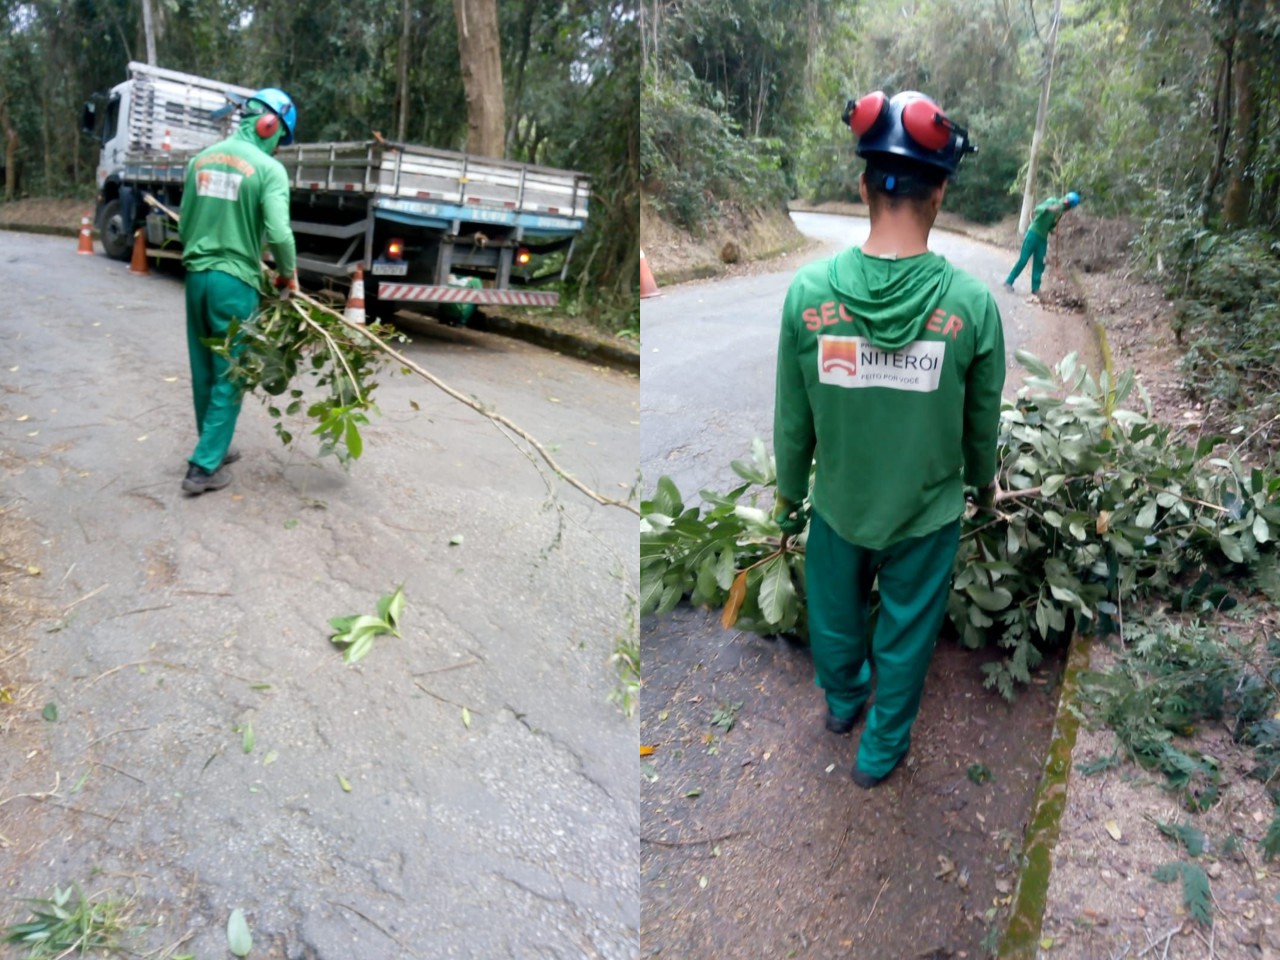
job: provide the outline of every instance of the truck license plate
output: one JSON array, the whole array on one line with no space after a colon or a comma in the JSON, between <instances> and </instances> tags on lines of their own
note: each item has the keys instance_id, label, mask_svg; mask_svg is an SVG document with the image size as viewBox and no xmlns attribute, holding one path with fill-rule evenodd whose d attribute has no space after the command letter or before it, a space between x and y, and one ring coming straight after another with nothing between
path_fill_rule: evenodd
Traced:
<instances>
[{"instance_id":1,"label":"truck license plate","mask_svg":"<svg viewBox=\"0 0 1280 960\"><path fill-rule=\"evenodd\" d=\"M405 262L382 262L374 261L371 267L372 273L376 275L391 276L406 276L408 264Z\"/></svg>"}]
</instances>

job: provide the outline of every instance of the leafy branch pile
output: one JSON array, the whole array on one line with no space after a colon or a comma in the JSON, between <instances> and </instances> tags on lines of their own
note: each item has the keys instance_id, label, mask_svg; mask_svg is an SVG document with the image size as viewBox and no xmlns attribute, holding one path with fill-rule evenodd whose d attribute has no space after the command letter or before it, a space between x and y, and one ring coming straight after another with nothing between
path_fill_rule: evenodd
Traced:
<instances>
[{"instance_id":1,"label":"leafy branch pile","mask_svg":"<svg viewBox=\"0 0 1280 960\"><path fill-rule=\"evenodd\" d=\"M1280 528L1280 479L1243 466L1236 451L1212 457L1226 438L1213 436L1185 439L1124 405L1136 386L1132 372L1096 380L1070 355L1053 368L1022 352L1017 359L1029 373L1017 402L1002 411L999 480L1002 491L992 513L971 513L964 521L948 612L966 646L997 644L1007 653L1000 662L985 665L986 683L1011 698L1016 682L1027 682L1044 649L1064 643L1074 629L1107 631L1122 623L1125 606L1138 598L1182 595L1176 584L1188 573L1239 574L1262 556ZM772 459L757 439L752 461L732 464L745 483L727 493L701 492L710 509L686 506L672 481L661 479L652 499L641 503L641 614L669 612L686 595L693 604L724 608L723 623L758 633L805 635L803 535L787 542L763 505L773 503L776 481Z\"/></svg>"},{"instance_id":2,"label":"leafy branch pile","mask_svg":"<svg viewBox=\"0 0 1280 960\"><path fill-rule=\"evenodd\" d=\"M311 432L321 438L321 455L334 454L343 464L359 458L364 447L359 427L368 423L368 413L377 411L371 396L378 385L374 377L385 361L375 342L341 322L333 312L321 309L296 297L286 300L267 298L254 318L233 325L226 339L211 346L231 364L231 373L246 391L261 393L277 433L286 447L295 439L284 418L303 413L317 425ZM369 329L375 334L396 335L390 329L374 323ZM297 384L310 382L310 392Z\"/></svg>"},{"instance_id":3,"label":"leafy branch pile","mask_svg":"<svg viewBox=\"0 0 1280 960\"><path fill-rule=\"evenodd\" d=\"M118 952L121 948L121 937L128 929L127 905L105 895L87 898L76 884L63 889L55 887L52 898L28 899L32 915L25 921L8 926L3 932L3 942L25 949L27 960L56 960L74 953L82 956L92 952Z\"/></svg>"}]
</instances>

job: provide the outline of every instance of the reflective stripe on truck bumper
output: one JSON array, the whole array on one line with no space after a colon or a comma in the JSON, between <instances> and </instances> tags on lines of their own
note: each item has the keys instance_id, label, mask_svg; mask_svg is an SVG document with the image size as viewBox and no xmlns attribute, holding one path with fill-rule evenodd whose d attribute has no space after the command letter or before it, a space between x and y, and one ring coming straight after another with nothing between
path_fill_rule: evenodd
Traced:
<instances>
[{"instance_id":1,"label":"reflective stripe on truck bumper","mask_svg":"<svg viewBox=\"0 0 1280 960\"><path fill-rule=\"evenodd\" d=\"M552 306L558 304L559 294L555 292L538 292L486 289L473 289L462 287L378 282L377 298L387 301L493 304L535 306Z\"/></svg>"}]
</instances>

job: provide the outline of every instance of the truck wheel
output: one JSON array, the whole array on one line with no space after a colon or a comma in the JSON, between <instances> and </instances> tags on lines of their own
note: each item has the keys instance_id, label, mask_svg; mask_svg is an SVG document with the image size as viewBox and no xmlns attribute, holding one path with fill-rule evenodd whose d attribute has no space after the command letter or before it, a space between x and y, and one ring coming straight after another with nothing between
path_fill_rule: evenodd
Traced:
<instances>
[{"instance_id":1,"label":"truck wheel","mask_svg":"<svg viewBox=\"0 0 1280 960\"><path fill-rule=\"evenodd\" d=\"M133 231L127 228L123 220L120 201L116 199L108 202L104 207L100 224L100 237L107 255L111 258L126 262L130 260L133 246Z\"/></svg>"}]
</instances>

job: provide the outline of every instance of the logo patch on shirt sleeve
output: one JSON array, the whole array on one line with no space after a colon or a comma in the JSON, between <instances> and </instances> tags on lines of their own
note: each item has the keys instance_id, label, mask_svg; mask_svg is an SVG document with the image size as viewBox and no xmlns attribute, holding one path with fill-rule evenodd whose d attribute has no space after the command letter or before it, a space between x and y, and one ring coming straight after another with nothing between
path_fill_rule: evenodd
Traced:
<instances>
[{"instance_id":1,"label":"logo patch on shirt sleeve","mask_svg":"<svg viewBox=\"0 0 1280 960\"><path fill-rule=\"evenodd\" d=\"M202 197L210 197L233 201L238 200L239 191L244 178L241 174L223 171L209 170L202 170L197 173L196 178L197 194Z\"/></svg>"},{"instance_id":2,"label":"logo patch on shirt sleeve","mask_svg":"<svg viewBox=\"0 0 1280 960\"><path fill-rule=\"evenodd\" d=\"M935 392L939 387L946 345L943 341L916 341L895 352L882 351L863 338L822 335L818 338L819 383L848 388L882 387L891 389L920 392Z\"/></svg>"}]
</instances>

